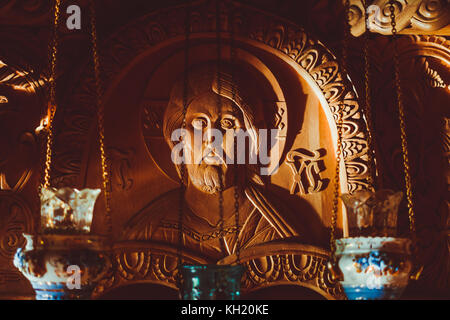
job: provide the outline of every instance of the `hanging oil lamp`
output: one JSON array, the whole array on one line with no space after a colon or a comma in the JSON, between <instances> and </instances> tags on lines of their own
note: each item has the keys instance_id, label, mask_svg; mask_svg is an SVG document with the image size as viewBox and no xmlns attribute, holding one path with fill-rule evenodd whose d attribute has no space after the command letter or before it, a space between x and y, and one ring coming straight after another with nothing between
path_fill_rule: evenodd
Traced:
<instances>
[{"instance_id":1,"label":"hanging oil lamp","mask_svg":"<svg viewBox=\"0 0 450 320\"><path fill-rule=\"evenodd\" d=\"M373 145L372 141L373 133L370 122L369 67L367 54L368 48L368 37L366 33L364 44L365 70L365 101L369 132L369 188L350 194L343 194L341 197L347 210L348 227L350 232L349 237L334 239L336 226L339 180L339 164L341 152L342 118L342 105L340 111L338 130L338 162L335 180L335 190L333 206L331 244L331 254L329 267L333 276L339 280L349 300L396 299L400 298L410 279L417 279L422 269L415 267L412 255L415 244L415 224L406 140L403 105L402 104L397 51L394 6L391 0L390 5L394 50L395 77L401 134L404 168L410 224L411 238L397 238L397 216L399 205L403 196L402 192L395 192L387 189L375 190L374 177L375 173L372 165ZM346 33L344 47L345 53L348 34L348 23L346 23ZM345 1L346 16L348 20L349 1ZM344 53L344 65L347 57Z\"/></svg>"},{"instance_id":2,"label":"hanging oil lamp","mask_svg":"<svg viewBox=\"0 0 450 320\"><path fill-rule=\"evenodd\" d=\"M341 196L346 207L349 224L350 237L337 239L335 243L336 248L335 254L339 268L344 276L341 284L349 300L372 299L394 299L399 298L406 287L413 267L413 263L411 258L412 242L409 238L398 238L396 233L398 208L403 196L402 192L395 192L385 189L374 192L365 190L356 192L352 195L346 194Z\"/></svg>"},{"instance_id":3,"label":"hanging oil lamp","mask_svg":"<svg viewBox=\"0 0 450 320\"><path fill-rule=\"evenodd\" d=\"M25 249L19 248L14 256L14 264L31 283L36 293L36 300L89 299L96 285L102 278L110 267L110 261L106 254L109 247L107 237L90 234L95 202L101 191L100 189L87 189L79 190L67 187L57 189L50 186L50 172L52 156L53 136L53 122L56 110L56 60L58 45L58 37L57 32L60 8L60 0L55 0L53 40L51 48L51 71L49 99L49 114L47 124L46 160L45 164L44 181L40 189L41 210L40 233L31 235L25 234L26 244ZM96 54L96 36L94 16L94 1L91 2L92 36L96 76L98 80L98 58ZM103 118L99 117L100 136L103 137ZM97 98L99 113L103 112ZM101 149L104 150L102 137L100 141ZM104 161L102 161L102 169L105 170ZM104 160L104 151L101 158Z\"/></svg>"},{"instance_id":4,"label":"hanging oil lamp","mask_svg":"<svg viewBox=\"0 0 450 320\"><path fill-rule=\"evenodd\" d=\"M182 223L184 200L185 165L181 164L180 173L181 177L180 208L178 225L179 243L178 261L179 271L179 284L180 298L184 300L236 300L240 299L241 281L243 270L240 261L239 239L237 239L236 249L237 264L233 265L183 265L181 260L182 234ZM185 58L185 69L183 105L184 106L183 115L182 129L185 129L186 122L185 119L187 108L188 64L189 42L189 18L190 14L188 9L187 12ZM216 1L216 22L218 63L217 70L217 90L219 111L221 102L220 98L221 88L220 72L221 54L220 21L220 1ZM237 180L238 182L237 169L234 178L235 185L234 189L235 197L235 219L236 223L235 232L236 237L238 238L239 234L239 204L237 195L238 189ZM223 188L221 187L219 193L219 212L222 223L217 224L222 228L219 232L221 237L223 237ZM235 55L233 33L231 35L231 56L233 61ZM232 90L233 101L235 101L236 92L233 85ZM223 181L219 182L223 187Z\"/></svg>"}]
</instances>

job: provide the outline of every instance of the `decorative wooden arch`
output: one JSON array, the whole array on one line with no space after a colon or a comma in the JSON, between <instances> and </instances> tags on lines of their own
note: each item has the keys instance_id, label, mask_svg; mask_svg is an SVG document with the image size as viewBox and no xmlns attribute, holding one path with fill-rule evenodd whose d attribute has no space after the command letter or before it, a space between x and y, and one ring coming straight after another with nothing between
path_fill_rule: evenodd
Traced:
<instances>
[{"instance_id":1,"label":"decorative wooden arch","mask_svg":"<svg viewBox=\"0 0 450 320\"><path fill-rule=\"evenodd\" d=\"M357 100L357 95L351 81L343 72L337 59L324 45L301 28L285 20L232 1L226 10L232 10L223 15L221 30L224 39L229 38L232 27L236 41L245 41L283 59L314 89L323 107L332 131L337 132L338 108L344 104L343 119L343 160L341 164L343 168L341 189L345 192L353 192L367 187L367 133L365 119ZM297 244L271 247L262 246L243 258L243 262L248 267L243 291L281 284L296 284L312 289L329 299L344 298L340 285L332 281L326 266L328 252L320 248ZM130 61L149 50L155 50L169 43L183 43L185 39L184 21L186 12L185 5L160 10L136 20L119 31L101 46L100 54L103 73L104 96L109 95L108 88L113 87L119 74L130 67ZM91 128L95 126L94 98L92 67L88 66L81 75L82 83L76 86L64 109L64 128L56 141L55 176L54 185L79 185L84 179L83 164L86 160L83 156ZM98 296L116 287L126 284L142 282L155 283L173 287L177 269L174 263L175 252L173 248L162 248L151 243L134 243L116 242L113 252L116 271L97 288L95 295ZM190 3L191 38L204 36L215 37L215 8L209 6L207 0ZM262 273L255 268L257 259L264 259L273 266L271 271ZM185 256L187 262L204 263L203 259L194 254Z\"/></svg>"},{"instance_id":2,"label":"decorative wooden arch","mask_svg":"<svg viewBox=\"0 0 450 320\"><path fill-rule=\"evenodd\" d=\"M343 72L336 56L319 41L308 34L305 30L286 20L231 1L228 11L239 10L239 15L232 16L233 21L229 21L229 15L224 15L221 28L224 37L230 37L230 29L232 25L236 39L248 39L255 45L263 47L282 57L303 76L308 83L313 86L324 106L328 106L328 110L323 110L337 123L338 118L338 106L344 104L342 145L343 149L343 162L346 168L344 178L347 182L348 191L353 192L367 187L367 128L362 110L359 105L356 91L349 78ZM121 29L101 46L100 52L103 88L108 88L112 86L118 75L126 69L133 58L154 47L159 46L168 41L184 41L184 33L185 5L159 10L141 18ZM80 77L80 82L76 85L65 106L64 115L64 129L56 147L67 145L68 141L74 148L70 153L64 152L65 156L60 162L55 155L55 170L59 179L75 185L80 181L78 176L81 172L82 154L95 111L91 100L94 93L91 89L94 82L91 67L86 67ZM190 4L192 37L201 34L215 35L215 9L207 6L207 1L202 0ZM337 132L336 124L331 129Z\"/></svg>"}]
</instances>

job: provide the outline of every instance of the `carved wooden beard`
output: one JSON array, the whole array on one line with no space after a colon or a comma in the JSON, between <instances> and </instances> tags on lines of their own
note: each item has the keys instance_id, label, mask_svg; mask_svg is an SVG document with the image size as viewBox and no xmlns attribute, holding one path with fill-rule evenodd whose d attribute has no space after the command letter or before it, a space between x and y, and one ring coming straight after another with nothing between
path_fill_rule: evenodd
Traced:
<instances>
[{"instance_id":1,"label":"carved wooden beard","mask_svg":"<svg viewBox=\"0 0 450 320\"><path fill-rule=\"evenodd\" d=\"M216 194L222 190L220 189L224 189L223 186L227 186L227 181L226 177L228 172L228 168L223 165L210 165L203 163L199 164L187 165L187 170L191 181L195 187L203 192L210 194Z\"/></svg>"}]
</instances>

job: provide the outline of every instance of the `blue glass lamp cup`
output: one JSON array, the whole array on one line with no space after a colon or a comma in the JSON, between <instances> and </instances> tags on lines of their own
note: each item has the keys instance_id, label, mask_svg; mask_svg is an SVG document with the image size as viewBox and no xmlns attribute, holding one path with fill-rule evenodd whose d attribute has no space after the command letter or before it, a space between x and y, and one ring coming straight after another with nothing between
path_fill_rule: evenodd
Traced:
<instances>
[{"instance_id":1,"label":"blue glass lamp cup","mask_svg":"<svg viewBox=\"0 0 450 320\"><path fill-rule=\"evenodd\" d=\"M339 268L343 275L343 280L341 284L349 300L367 300L396 299L400 298L404 290L408 284L413 265L411 257L411 240L403 238L381 237L358 237L356 238L344 238L336 240L336 256Z\"/></svg>"},{"instance_id":2,"label":"blue glass lamp cup","mask_svg":"<svg viewBox=\"0 0 450 320\"><path fill-rule=\"evenodd\" d=\"M375 192L364 190L357 191L351 194L343 194L342 199L345 205L347 213L350 237L343 238L335 240L336 249L335 256L338 268L341 274L341 284L349 300L397 299L400 297L408 283L413 268L411 253L411 240L397 237L397 226L398 210L402 197L402 193L386 189L382 189Z\"/></svg>"},{"instance_id":3,"label":"blue glass lamp cup","mask_svg":"<svg viewBox=\"0 0 450 320\"><path fill-rule=\"evenodd\" d=\"M181 298L184 300L237 300L240 298L241 280L243 272L242 266L238 265L184 265L181 270L182 276Z\"/></svg>"}]
</instances>

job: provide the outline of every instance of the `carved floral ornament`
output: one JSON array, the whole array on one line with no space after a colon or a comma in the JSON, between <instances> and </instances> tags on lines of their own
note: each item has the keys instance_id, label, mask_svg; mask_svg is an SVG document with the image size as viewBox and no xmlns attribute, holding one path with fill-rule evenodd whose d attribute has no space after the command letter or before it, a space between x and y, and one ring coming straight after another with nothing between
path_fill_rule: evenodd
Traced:
<instances>
[{"instance_id":1,"label":"carved floral ornament","mask_svg":"<svg viewBox=\"0 0 450 320\"><path fill-rule=\"evenodd\" d=\"M414 0L412 1L398 0L394 2L397 28L400 33L417 34L428 34L437 33L441 35L446 35L450 34L448 27L450 20L450 8L447 0ZM389 0L372 0L368 1L360 0L350 0L350 19L351 31L354 36L360 36L368 29L369 31L386 35L391 34ZM364 2L368 3L366 10L364 8ZM364 11L366 11L367 16L365 17Z\"/></svg>"},{"instance_id":2,"label":"carved floral ornament","mask_svg":"<svg viewBox=\"0 0 450 320\"><path fill-rule=\"evenodd\" d=\"M344 299L344 294L338 282L331 279L331 275L327 266L328 254L325 250L297 244L291 243L280 246L275 244L257 247L252 252L241 257L241 262L245 270L242 280L242 289L244 293L250 292L259 288L281 285L300 285L313 290L328 299ZM114 258L117 268L96 287L93 297L98 297L113 289L127 284L131 282L144 282L157 283L177 290L176 281L178 271L177 264L177 255L174 249L160 247L156 244L147 243L145 249L141 243L140 249L133 249L125 244L117 244L114 248ZM183 252L183 261L195 264L206 264L205 260L198 256ZM219 265L231 263L235 256L230 256L218 262Z\"/></svg>"}]
</instances>

